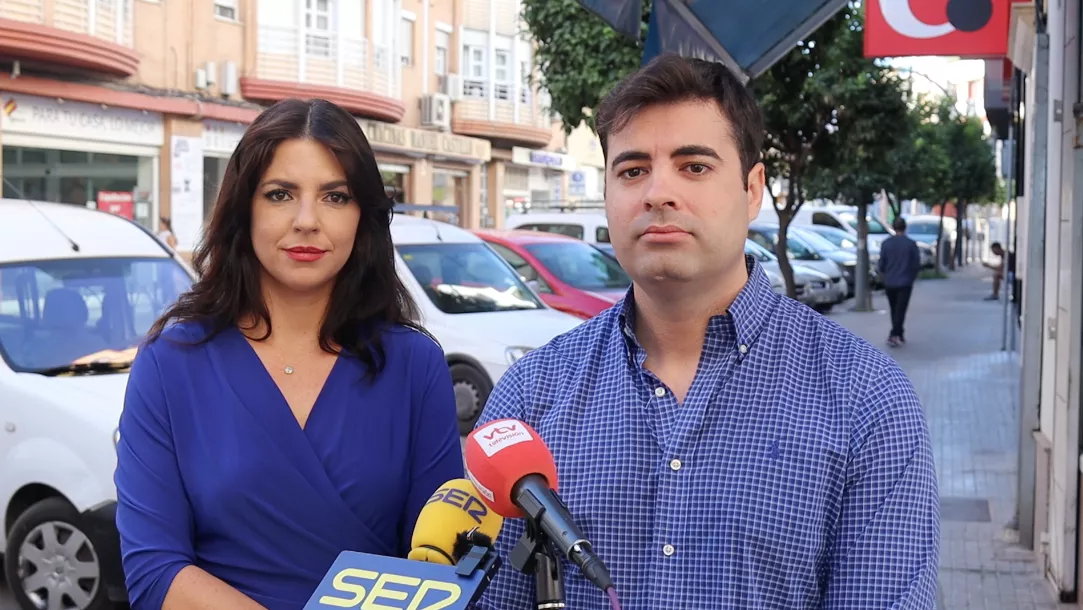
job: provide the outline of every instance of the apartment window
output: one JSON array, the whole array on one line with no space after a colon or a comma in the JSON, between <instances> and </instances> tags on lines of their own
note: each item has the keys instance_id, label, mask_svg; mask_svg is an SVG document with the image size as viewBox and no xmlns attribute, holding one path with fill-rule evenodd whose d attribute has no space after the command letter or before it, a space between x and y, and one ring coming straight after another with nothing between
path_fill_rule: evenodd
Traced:
<instances>
[{"instance_id":1,"label":"apartment window","mask_svg":"<svg viewBox=\"0 0 1083 610\"><path fill-rule=\"evenodd\" d=\"M438 78L438 82L439 90L443 92L446 88L446 76L448 72L448 54L450 38L448 32L437 31L435 45L435 73Z\"/></svg>"},{"instance_id":2,"label":"apartment window","mask_svg":"<svg viewBox=\"0 0 1083 610\"><path fill-rule=\"evenodd\" d=\"M511 57L509 51L498 49L495 53L494 82L494 94L497 99L502 100L506 100L510 99L511 80Z\"/></svg>"},{"instance_id":3,"label":"apartment window","mask_svg":"<svg viewBox=\"0 0 1083 610\"><path fill-rule=\"evenodd\" d=\"M306 55L329 58L332 54L331 45L330 13L331 9L331 0L305 0Z\"/></svg>"},{"instance_id":4,"label":"apartment window","mask_svg":"<svg viewBox=\"0 0 1083 610\"><path fill-rule=\"evenodd\" d=\"M486 49L481 46L464 45L464 58L465 76L463 80L463 93L464 97L483 98L487 97L487 74Z\"/></svg>"},{"instance_id":5,"label":"apartment window","mask_svg":"<svg viewBox=\"0 0 1083 610\"><path fill-rule=\"evenodd\" d=\"M413 65L413 60L412 55L413 47L414 21L405 17L400 20L401 53L400 57L402 66L407 67Z\"/></svg>"},{"instance_id":6,"label":"apartment window","mask_svg":"<svg viewBox=\"0 0 1083 610\"><path fill-rule=\"evenodd\" d=\"M236 21L237 19L237 0L214 0L214 11L216 16L225 19Z\"/></svg>"},{"instance_id":7,"label":"apartment window","mask_svg":"<svg viewBox=\"0 0 1083 610\"><path fill-rule=\"evenodd\" d=\"M521 66L522 84L520 91L520 101L524 104L530 104L531 96L531 91L532 81L529 60L524 60L520 62Z\"/></svg>"}]
</instances>

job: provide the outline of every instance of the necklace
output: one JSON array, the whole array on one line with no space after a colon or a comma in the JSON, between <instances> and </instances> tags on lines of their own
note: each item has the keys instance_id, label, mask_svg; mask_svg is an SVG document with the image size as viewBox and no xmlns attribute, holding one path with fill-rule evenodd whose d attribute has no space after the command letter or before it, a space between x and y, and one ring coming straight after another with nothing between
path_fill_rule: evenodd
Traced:
<instances>
[{"instance_id":1,"label":"necklace","mask_svg":"<svg viewBox=\"0 0 1083 610\"><path fill-rule=\"evenodd\" d=\"M293 374L294 370L295 369L291 366L285 366L284 369L284 373L288 375L289 375Z\"/></svg>"}]
</instances>

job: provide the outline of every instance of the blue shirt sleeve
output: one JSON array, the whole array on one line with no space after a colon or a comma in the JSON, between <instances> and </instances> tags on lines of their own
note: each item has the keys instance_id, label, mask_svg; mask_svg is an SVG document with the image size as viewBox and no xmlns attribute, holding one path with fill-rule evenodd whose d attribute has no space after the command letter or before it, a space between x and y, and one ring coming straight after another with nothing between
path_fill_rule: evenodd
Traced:
<instances>
[{"instance_id":1,"label":"blue shirt sleeve","mask_svg":"<svg viewBox=\"0 0 1083 610\"><path fill-rule=\"evenodd\" d=\"M418 517L427 500L441 485L450 480L463 478L465 473L461 449L455 396L449 368L441 348L426 337L420 339L410 365L419 367L425 372L419 381L425 388L413 410L413 451L411 457L411 480L403 517L400 554L404 558L410 550L412 533Z\"/></svg>"},{"instance_id":2,"label":"blue shirt sleeve","mask_svg":"<svg viewBox=\"0 0 1083 610\"><path fill-rule=\"evenodd\" d=\"M131 610L160 609L176 574L183 568L194 563L193 518L175 453L167 402L159 366L152 345L140 349L131 369L119 425L120 438L117 447L117 466L114 477L117 493L116 523L120 538L122 560Z\"/></svg>"},{"instance_id":3,"label":"blue shirt sleeve","mask_svg":"<svg viewBox=\"0 0 1083 610\"><path fill-rule=\"evenodd\" d=\"M908 379L894 363L883 363L868 390L858 403L857 418L839 520L836 526L836 540L824 609L829 610L853 609L880 610L903 608L910 610L933 610L936 606L939 546L939 497L930 436L922 406Z\"/></svg>"}]
</instances>

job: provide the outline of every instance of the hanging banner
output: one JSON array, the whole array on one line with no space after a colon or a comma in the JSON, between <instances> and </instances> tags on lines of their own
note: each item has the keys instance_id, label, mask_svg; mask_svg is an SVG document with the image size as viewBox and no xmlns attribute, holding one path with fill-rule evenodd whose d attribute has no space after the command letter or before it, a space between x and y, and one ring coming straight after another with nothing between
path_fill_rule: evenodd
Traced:
<instances>
[{"instance_id":1,"label":"hanging banner","mask_svg":"<svg viewBox=\"0 0 1083 610\"><path fill-rule=\"evenodd\" d=\"M1027 0L866 0L864 4L865 12L864 55L869 58L911 56L956 56L964 58L998 58L1006 56L1008 47L1009 21L1012 3Z\"/></svg>"}]
</instances>

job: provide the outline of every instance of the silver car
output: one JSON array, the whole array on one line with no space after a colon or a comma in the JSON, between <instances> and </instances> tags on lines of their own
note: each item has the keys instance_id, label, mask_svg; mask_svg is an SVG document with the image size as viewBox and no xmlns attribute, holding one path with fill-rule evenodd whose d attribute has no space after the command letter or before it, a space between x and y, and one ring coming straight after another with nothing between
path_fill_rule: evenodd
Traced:
<instances>
[{"instance_id":1,"label":"silver car","mask_svg":"<svg viewBox=\"0 0 1083 610\"><path fill-rule=\"evenodd\" d=\"M826 311L840 301L840 288L829 276L799 264L792 264L797 300L820 311ZM773 290L779 294L787 294L777 258L774 254L751 240L745 239L745 253L756 258L770 280Z\"/></svg>"}]
</instances>

